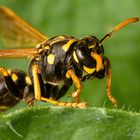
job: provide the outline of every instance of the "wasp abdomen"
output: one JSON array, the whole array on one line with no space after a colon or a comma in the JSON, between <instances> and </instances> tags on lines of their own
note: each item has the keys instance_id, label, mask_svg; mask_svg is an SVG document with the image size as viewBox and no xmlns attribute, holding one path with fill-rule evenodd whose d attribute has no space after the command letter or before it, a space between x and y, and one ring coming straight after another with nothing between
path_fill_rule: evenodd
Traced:
<instances>
[{"instance_id":1,"label":"wasp abdomen","mask_svg":"<svg viewBox=\"0 0 140 140\"><path fill-rule=\"evenodd\" d=\"M3 74L0 75L0 110L3 111L11 107L12 107L17 104L20 100L21 99L23 98L23 92L25 87L29 81L27 78L27 76L23 71L13 70L5 70L9 73L8 74L7 76Z\"/></svg>"},{"instance_id":2,"label":"wasp abdomen","mask_svg":"<svg viewBox=\"0 0 140 140\"><path fill-rule=\"evenodd\" d=\"M19 100L15 98L15 97L8 89L6 85L5 80L3 76L0 76L0 111L3 111L13 106L19 102Z\"/></svg>"}]
</instances>

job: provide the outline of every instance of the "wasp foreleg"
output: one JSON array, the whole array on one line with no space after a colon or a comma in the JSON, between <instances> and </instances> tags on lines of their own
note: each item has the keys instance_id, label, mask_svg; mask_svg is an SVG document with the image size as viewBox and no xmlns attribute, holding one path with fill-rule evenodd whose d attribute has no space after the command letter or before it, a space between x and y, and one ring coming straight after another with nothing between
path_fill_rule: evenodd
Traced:
<instances>
[{"instance_id":1,"label":"wasp foreleg","mask_svg":"<svg viewBox=\"0 0 140 140\"><path fill-rule=\"evenodd\" d=\"M80 80L76 75L72 69L70 69L67 71L68 75L72 78L72 80L74 83L77 89L76 91L72 93L72 97L75 97L76 99L76 103L79 103L80 101L80 93L82 88L82 84Z\"/></svg>"}]
</instances>

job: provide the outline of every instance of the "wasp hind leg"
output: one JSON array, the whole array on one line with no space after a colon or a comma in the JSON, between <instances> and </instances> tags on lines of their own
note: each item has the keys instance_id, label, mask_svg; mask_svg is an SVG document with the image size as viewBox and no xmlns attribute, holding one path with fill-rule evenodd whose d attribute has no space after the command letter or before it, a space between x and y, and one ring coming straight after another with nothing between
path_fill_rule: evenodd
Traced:
<instances>
[{"instance_id":1,"label":"wasp hind leg","mask_svg":"<svg viewBox=\"0 0 140 140\"><path fill-rule=\"evenodd\" d=\"M37 65L33 65L32 67L32 71L33 77L34 87L35 99L38 100L47 102L58 106L64 106L73 107L80 108L84 108L88 105L84 102L80 103L66 102L62 102L52 99L47 98L42 96L41 94L42 90L41 86L43 85L39 83L41 82L40 79L41 81L40 77L39 66Z\"/></svg>"},{"instance_id":2,"label":"wasp hind leg","mask_svg":"<svg viewBox=\"0 0 140 140\"><path fill-rule=\"evenodd\" d=\"M80 95L82 87L82 84L80 80L76 75L72 69L69 69L67 72L68 75L72 80L75 85L76 89L76 91L72 93L72 97L76 98L75 99L75 102L78 103L80 102Z\"/></svg>"}]
</instances>

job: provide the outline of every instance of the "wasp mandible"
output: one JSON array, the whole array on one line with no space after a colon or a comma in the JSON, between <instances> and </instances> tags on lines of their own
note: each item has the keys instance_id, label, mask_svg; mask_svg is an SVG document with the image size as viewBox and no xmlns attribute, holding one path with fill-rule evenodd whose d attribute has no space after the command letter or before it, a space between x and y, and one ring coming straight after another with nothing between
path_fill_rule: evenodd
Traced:
<instances>
[{"instance_id":1,"label":"wasp mandible","mask_svg":"<svg viewBox=\"0 0 140 140\"><path fill-rule=\"evenodd\" d=\"M79 108L83 108L87 107L87 102L80 102L80 95L82 88L82 82L87 81L85 80L96 78L101 79L107 76L106 92L109 99L115 107L117 105L117 101L112 95L110 90L111 82L111 68L110 63L108 58L104 55L103 42L112 36L112 35L123 27L131 23L139 21L139 18L136 17L125 20L119 24L110 32L101 39L100 40L94 36L91 35L78 39L72 36L64 35L57 36L49 38L44 35L36 30L19 17L12 11L6 7L0 6L0 33L4 43L5 47L13 47L17 49L0 50L0 57L4 58L9 57L26 57L30 59L29 67L27 73L20 70L9 70L0 66L0 109L4 110L15 105L22 99L26 101L28 105L32 105L37 100L51 103L55 105L62 106L74 107ZM75 99L74 102L62 102L58 100L65 95L67 91L73 83L77 89L70 95Z\"/></svg>"}]
</instances>

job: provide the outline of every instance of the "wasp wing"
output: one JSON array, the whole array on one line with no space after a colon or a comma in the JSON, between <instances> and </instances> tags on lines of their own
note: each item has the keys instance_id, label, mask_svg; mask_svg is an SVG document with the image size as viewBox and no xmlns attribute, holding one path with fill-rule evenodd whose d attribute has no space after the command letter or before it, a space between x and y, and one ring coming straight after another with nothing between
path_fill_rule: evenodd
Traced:
<instances>
[{"instance_id":1,"label":"wasp wing","mask_svg":"<svg viewBox=\"0 0 140 140\"><path fill-rule=\"evenodd\" d=\"M36 44L48 39L47 37L39 32L33 28L23 20L14 13L14 12L7 8L2 6L0 6L0 34L4 43L4 46L7 47L12 47L16 48L21 47L19 48L32 47L36 45Z\"/></svg>"},{"instance_id":2,"label":"wasp wing","mask_svg":"<svg viewBox=\"0 0 140 140\"><path fill-rule=\"evenodd\" d=\"M29 48L27 49L22 49L8 50L0 50L0 58L11 58L9 57L16 58L25 58L23 57L28 58L32 58L36 56L37 54L38 56L38 49L34 48Z\"/></svg>"}]
</instances>

